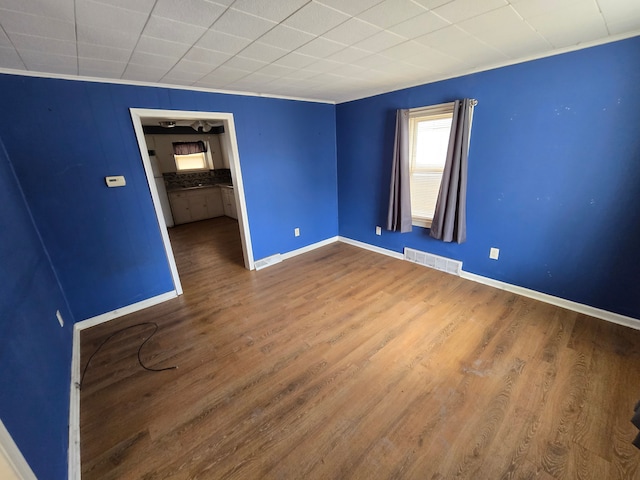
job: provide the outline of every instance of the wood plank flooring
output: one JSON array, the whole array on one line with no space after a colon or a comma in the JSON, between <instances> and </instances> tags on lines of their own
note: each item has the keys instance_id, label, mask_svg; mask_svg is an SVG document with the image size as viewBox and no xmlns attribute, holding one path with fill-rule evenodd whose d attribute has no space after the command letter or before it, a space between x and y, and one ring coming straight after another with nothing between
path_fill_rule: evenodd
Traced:
<instances>
[{"instance_id":1,"label":"wood plank flooring","mask_svg":"<svg viewBox=\"0 0 640 480\"><path fill-rule=\"evenodd\" d=\"M244 270L237 223L223 218L175 227L170 234L185 292L184 296L82 332L82 365L105 338L119 329L143 322L158 322L159 332L142 348L141 359L154 369L176 365L178 369L153 373L139 367L136 352L153 327L139 326L115 335L93 359L85 376L81 394L82 479L372 479L640 479L640 453L630 444L637 432L630 421L636 401L640 398L640 332L337 242L257 272Z\"/></svg>"}]
</instances>

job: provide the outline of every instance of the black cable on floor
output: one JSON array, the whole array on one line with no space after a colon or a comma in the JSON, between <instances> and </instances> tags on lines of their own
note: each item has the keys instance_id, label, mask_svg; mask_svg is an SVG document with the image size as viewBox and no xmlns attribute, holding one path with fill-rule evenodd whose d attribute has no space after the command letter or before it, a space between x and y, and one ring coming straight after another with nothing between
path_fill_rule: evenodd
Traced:
<instances>
[{"instance_id":1,"label":"black cable on floor","mask_svg":"<svg viewBox=\"0 0 640 480\"><path fill-rule=\"evenodd\" d=\"M167 367L158 369L145 366L140 356L142 347L153 337L159 328L157 323L153 322L144 322L125 327L114 332L106 338L90 356L83 370L78 388L81 389L84 378L90 363L93 358L109 340L118 334L133 328L145 325L150 325L154 326L154 330L141 344L138 348L137 353L138 362L143 369L154 372L158 372L175 369L179 368L176 366Z\"/></svg>"}]
</instances>

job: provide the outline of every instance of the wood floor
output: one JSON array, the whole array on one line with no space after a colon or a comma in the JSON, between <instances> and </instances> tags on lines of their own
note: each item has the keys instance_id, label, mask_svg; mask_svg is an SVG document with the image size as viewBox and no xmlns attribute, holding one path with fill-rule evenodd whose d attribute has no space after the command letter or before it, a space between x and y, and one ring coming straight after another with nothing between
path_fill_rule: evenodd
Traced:
<instances>
[{"instance_id":1,"label":"wood floor","mask_svg":"<svg viewBox=\"0 0 640 480\"><path fill-rule=\"evenodd\" d=\"M184 296L82 332L82 365L106 337L120 328L143 322L158 322L159 332L142 348L142 361L155 368L177 365L178 369L154 373L140 368L135 352L153 328L144 325L115 335L92 360L81 388L82 479L543 479L640 479L640 452L630 445L638 430L629 422L640 395L640 332L612 324L341 243L332 244L257 272L244 270L236 222L223 218L177 227L170 232L185 292Z\"/></svg>"}]
</instances>

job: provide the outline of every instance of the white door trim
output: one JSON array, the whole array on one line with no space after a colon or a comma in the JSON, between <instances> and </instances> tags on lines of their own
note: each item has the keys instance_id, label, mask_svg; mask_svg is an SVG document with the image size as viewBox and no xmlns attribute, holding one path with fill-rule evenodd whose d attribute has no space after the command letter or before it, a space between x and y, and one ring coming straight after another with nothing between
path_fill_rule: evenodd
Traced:
<instances>
[{"instance_id":1,"label":"white door trim","mask_svg":"<svg viewBox=\"0 0 640 480\"><path fill-rule=\"evenodd\" d=\"M223 121L225 133L229 135L230 146L229 159L231 173L238 210L238 217L245 267L250 270L254 269L254 262L241 169L233 113L149 109L129 108L145 171L165 249L176 291L178 295L183 293L161 206L146 145L142 123L144 118L165 118L169 120L198 120Z\"/></svg>"},{"instance_id":2,"label":"white door trim","mask_svg":"<svg viewBox=\"0 0 640 480\"><path fill-rule=\"evenodd\" d=\"M36 477L29 465L25 459L8 431L0 419L0 458L5 462L0 461L0 470L6 466L11 469L10 472L14 474L16 479L29 480L36 480Z\"/></svg>"}]
</instances>

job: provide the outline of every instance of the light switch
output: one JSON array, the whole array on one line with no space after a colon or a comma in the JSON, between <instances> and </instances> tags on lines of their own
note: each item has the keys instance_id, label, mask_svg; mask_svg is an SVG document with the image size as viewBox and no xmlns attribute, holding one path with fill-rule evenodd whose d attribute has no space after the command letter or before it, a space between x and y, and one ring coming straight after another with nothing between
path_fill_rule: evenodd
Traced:
<instances>
[{"instance_id":1,"label":"light switch","mask_svg":"<svg viewBox=\"0 0 640 480\"><path fill-rule=\"evenodd\" d=\"M105 176L105 181L108 187L119 187L124 186L126 185L126 181L124 176L107 176L106 178Z\"/></svg>"}]
</instances>

